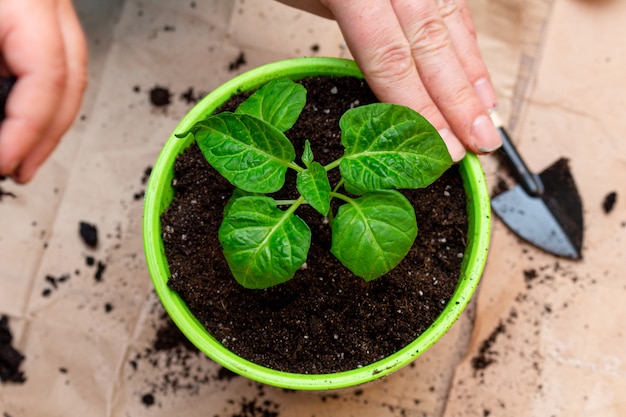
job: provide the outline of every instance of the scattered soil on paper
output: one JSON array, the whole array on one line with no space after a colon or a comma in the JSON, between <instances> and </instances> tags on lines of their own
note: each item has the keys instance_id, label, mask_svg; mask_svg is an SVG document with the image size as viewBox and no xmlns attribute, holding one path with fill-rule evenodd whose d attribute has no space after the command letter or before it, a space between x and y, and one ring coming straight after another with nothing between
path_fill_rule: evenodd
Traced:
<instances>
[{"instance_id":1,"label":"scattered soil on paper","mask_svg":"<svg viewBox=\"0 0 626 417\"><path fill-rule=\"evenodd\" d=\"M496 361L497 352L493 348L498 336L506 331L506 327L504 323L500 321L496 327L485 340L481 343L478 354L472 358L471 363L475 376L478 372L483 370Z\"/></svg>"},{"instance_id":2,"label":"scattered soil on paper","mask_svg":"<svg viewBox=\"0 0 626 417\"><path fill-rule=\"evenodd\" d=\"M204 97L207 93L204 91L197 91L194 87L190 86L184 91L180 93L173 92L168 88L157 84L148 90L148 94L151 105L156 108L166 109L170 105L173 103L173 97L177 96L179 101L189 105L194 105ZM139 85L135 85L132 90L136 93L141 93L142 89Z\"/></svg>"},{"instance_id":3,"label":"scattered soil on paper","mask_svg":"<svg viewBox=\"0 0 626 417\"><path fill-rule=\"evenodd\" d=\"M44 278L46 282L47 286L43 289L41 295L44 297L49 297L52 293L52 292L57 290L64 283L68 281L72 276L69 273L56 276L49 274L47 274Z\"/></svg>"},{"instance_id":4,"label":"scattered soil on paper","mask_svg":"<svg viewBox=\"0 0 626 417\"><path fill-rule=\"evenodd\" d=\"M506 362L514 355L519 354L519 360L529 362L527 367L534 369L539 375L541 371L541 361L534 359L536 355L532 352L537 342L533 338L538 337L539 329L546 318L551 317L558 319L559 314L568 308L569 300L558 304L549 302L552 291L570 291L574 298L579 291L584 293L589 286L597 284L599 278L587 276L581 276L572 262L559 260L546 263L539 263L531 251L524 249L520 257L525 258L528 267L522 271L521 277L505 276L499 278L504 279L523 279L524 288L515 298L516 306L510 309L507 317L500 319L489 334L477 345L478 349L470 361L473 376L484 383L487 369L494 367L500 362ZM521 328L515 328L519 322L523 322ZM529 327L538 329L529 333ZM564 290L565 286L569 286L569 290ZM497 369L491 371L498 373Z\"/></svg>"},{"instance_id":5,"label":"scattered soil on paper","mask_svg":"<svg viewBox=\"0 0 626 417\"><path fill-rule=\"evenodd\" d=\"M207 383L210 379L210 374L204 370L198 370L194 360L200 353L182 334L165 313L161 313L152 343L144 351L136 353L129 363L132 369L136 370L141 367L148 366L159 370L159 377L149 381L149 385L141 396L141 400L145 406L153 405L159 396L176 394L180 391L185 392L197 392L199 386Z\"/></svg>"},{"instance_id":6,"label":"scattered soil on paper","mask_svg":"<svg viewBox=\"0 0 626 417\"><path fill-rule=\"evenodd\" d=\"M194 88L190 86L187 90L180 94L179 99L189 105L191 105L195 104L207 94L204 92L196 92Z\"/></svg>"},{"instance_id":7,"label":"scattered soil on paper","mask_svg":"<svg viewBox=\"0 0 626 417\"><path fill-rule=\"evenodd\" d=\"M0 186L0 203L5 197L9 197L14 198L17 196L14 193L7 191L4 190L1 185ZM6 179L6 177L2 176L0 176L0 184Z\"/></svg>"},{"instance_id":8,"label":"scattered soil on paper","mask_svg":"<svg viewBox=\"0 0 626 417\"><path fill-rule=\"evenodd\" d=\"M232 61L229 64L229 71L235 71L239 69L247 63L245 55L243 52L240 52L238 56Z\"/></svg>"},{"instance_id":9,"label":"scattered soil on paper","mask_svg":"<svg viewBox=\"0 0 626 417\"><path fill-rule=\"evenodd\" d=\"M609 214L614 208L615 205L617 201L617 194L614 190L605 196L602 206L605 214Z\"/></svg>"},{"instance_id":10,"label":"scattered soil on paper","mask_svg":"<svg viewBox=\"0 0 626 417\"><path fill-rule=\"evenodd\" d=\"M13 336L9 327L9 318L5 315L0 316L0 382L24 383L26 379L23 372L19 369L21 364L25 358L25 356L12 346Z\"/></svg>"},{"instance_id":11,"label":"scattered soil on paper","mask_svg":"<svg viewBox=\"0 0 626 417\"><path fill-rule=\"evenodd\" d=\"M280 415L279 411L280 405L272 400L256 398L250 399L243 397L237 402L231 400L230 404L236 404L240 409L228 417L277 417Z\"/></svg>"},{"instance_id":12,"label":"scattered soil on paper","mask_svg":"<svg viewBox=\"0 0 626 417\"><path fill-rule=\"evenodd\" d=\"M330 254L331 230L318 213L306 206L299 208L297 213L311 228L313 236L306 269L302 269L289 282L264 290L246 290L233 279L221 252L217 234L224 206L233 188L209 166L196 145L192 144L176 163L174 184L176 197L163 217L164 242L172 276L168 284L179 293L206 328L227 347L250 360L272 368L295 372L322 373L339 371L369 364L405 346L425 330L441 312L455 290L466 241L467 225L465 196L458 170L454 167L428 188L404 192L415 207L419 230L415 245L402 263L387 275L369 283L353 275ZM364 82L349 78L311 78L302 81L308 91L307 104L297 124L287 134L300 154L304 148L304 140L309 138L317 161L325 164L343 155L338 120L348 108L377 101ZM223 109L232 111L244 98L243 94L230 101ZM336 172L331 171L331 183L337 182ZM295 182L295 174L287 180Z\"/></svg>"},{"instance_id":13,"label":"scattered soil on paper","mask_svg":"<svg viewBox=\"0 0 626 417\"><path fill-rule=\"evenodd\" d=\"M96 248L98 245L98 230L96 225L89 223L85 221L79 221L79 233L82 240L85 245L92 249Z\"/></svg>"},{"instance_id":14,"label":"scattered soil on paper","mask_svg":"<svg viewBox=\"0 0 626 417\"><path fill-rule=\"evenodd\" d=\"M141 184L142 188L138 191L136 191L133 195L133 200L138 201L144 200L143 199L145 195L145 186L146 188L151 173L153 168L152 166L149 166L144 169L144 171L143 175L141 179Z\"/></svg>"},{"instance_id":15,"label":"scattered soil on paper","mask_svg":"<svg viewBox=\"0 0 626 417\"><path fill-rule=\"evenodd\" d=\"M165 87L160 86L156 86L151 89L149 93L150 101L153 106L159 107L163 107L171 104L172 93Z\"/></svg>"},{"instance_id":16,"label":"scattered soil on paper","mask_svg":"<svg viewBox=\"0 0 626 417\"><path fill-rule=\"evenodd\" d=\"M214 382L226 382L237 376L227 369L218 366L201 352L186 338L169 317L163 309L160 303L156 303L154 313L157 314L153 323L154 335L149 346L133 355L128 363L134 374L148 368L156 370L156 375L151 373L140 392L139 399L144 406L148 407L159 406L164 397L180 395L198 395L202 386L208 385Z\"/></svg>"}]
</instances>

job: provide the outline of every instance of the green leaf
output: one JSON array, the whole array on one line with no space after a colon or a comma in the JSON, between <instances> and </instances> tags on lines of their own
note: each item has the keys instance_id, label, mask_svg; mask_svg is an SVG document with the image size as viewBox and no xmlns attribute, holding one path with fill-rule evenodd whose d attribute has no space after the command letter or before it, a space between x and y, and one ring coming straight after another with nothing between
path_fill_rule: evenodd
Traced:
<instances>
[{"instance_id":1,"label":"green leaf","mask_svg":"<svg viewBox=\"0 0 626 417\"><path fill-rule=\"evenodd\" d=\"M297 178L297 188L300 193L312 207L326 217L330 208L331 194L331 188L325 168L317 162L312 162L308 168L298 173Z\"/></svg>"},{"instance_id":2,"label":"green leaf","mask_svg":"<svg viewBox=\"0 0 626 417\"><path fill-rule=\"evenodd\" d=\"M295 160L295 151L289 139L281 132L269 124L259 119L249 115L224 112L210 117L195 124L190 131L194 136L203 154L207 160L218 172L235 186L249 192L268 193L277 191L283 186L288 165Z\"/></svg>"},{"instance_id":3,"label":"green leaf","mask_svg":"<svg viewBox=\"0 0 626 417\"><path fill-rule=\"evenodd\" d=\"M344 182L343 185L344 189L349 193L357 196L365 194L366 192L365 190L357 188L357 187L347 182Z\"/></svg>"},{"instance_id":4,"label":"green leaf","mask_svg":"<svg viewBox=\"0 0 626 417\"><path fill-rule=\"evenodd\" d=\"M235 113L242 114L248 114L256 117L269 123L282 132L286 131L294 125L306 103L306 91L305 87L286 78L268 82L254 93L236 109Z\"/></svg>"},{"instance_id":5,"label":"green leaf","mask_svg":"<svg viewBox=\"0 0 626 417\"><path fill-rule=\"evenodd\" d=\"M410 249L417 235L417 227L414 209L406 198L396 190L389 190L370 193L342 205L332 223L332 243L331 252L349 269L356 275L370 281L390 271L404 258Z\"/></svg>"},{"instance_id":6,"label":"green leaf","mask_svg":"<svg viewBox=\"0 0 626 417\"><path fill-rule=\"evenodd\" d=\"M342 142L346 150L340 164L340 171L345 181L358 189L372 191L386 189L415 188L426 187L442 175L453 163L446 146L435 128L423 117L407 107L391 104L377 103L348 110L341 118Z\"/></svg>"},{"instance_id":7,"label":"green leaf","mask_svg":"<svg viewBox=\"0 0 626 417\"><path fill-rule=\"evenodd\" d=\"M302 161L306 167L310 167L308 166L313 162L314 158L314 157L309 140L305 140L305 146L304 151L302 157Z\"/></svg>"},{"instance_id":8,"label":"green leaf","mask_svg":"<svg viewBox=\"0 0 626 417\"><path fill-rule=\"evenodd\" d=\"M232 205L238 198L246 196L262 196L262 194L258 193L253 193L245 191L239 188L235 188L223 211L225 215L230 209Z\"/></svg>"},{"instance_id":9,"label":"green leaf","mask_svg":"<svg viewBox=\"0 0 626 417\"><path fill-rule=\"evenodd\" d=\"M235 279L244 287L252 289L266 288L289 280L306 260L310 245L311 235L310 229L303 220L293 214L293 210L282 211L276 205L275 201L269 197L243 196L235 200L226 214L218 233L219 240L223 248L223 252Z\"/></svg>"}]
</instances>

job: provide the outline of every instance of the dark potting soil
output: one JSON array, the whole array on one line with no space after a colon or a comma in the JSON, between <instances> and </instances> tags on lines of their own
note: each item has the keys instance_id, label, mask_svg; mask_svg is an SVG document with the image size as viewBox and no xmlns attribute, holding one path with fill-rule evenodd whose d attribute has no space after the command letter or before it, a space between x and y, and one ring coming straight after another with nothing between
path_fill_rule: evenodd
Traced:
<instances>
[{"instance_id":1,"label":"dark potting soil","mask_svg":"<svg viewBox=\"0 0 626 417\"><path fill-rule=\"evenodd\" d=\"M229 64L229 71L235 71L239 69L247 63L246 58L243 52L240 52L238 56L231 62Z\"/></svg>"},{"instance_id":2,"label":"dark potting soil","mask_svg":"<svg viewBox=\"0 0 626 417\"><path fill-rule=\"evenodd\" d=\"M98 247L98 231L97 227L93 224L83 221L79 221L79 233L82 240L85 245L92 249Z\"/></svg>"},{"instance_id":3,"label":"dark potting soil","mask_svg":"<svg viewBox=\"0 0 626 417\"><path fill-rule=\"evenodd\" d=\"M149 94L150 96L150 101L154 106L158 107L162 107L171 104L171 98L172 94L166 87L156 86L151 89Z\"/></svg>"},{"instance_id":4,"label":"dark potting soil","mask_svg":"<svg viewBox=\"0 0 626 417\"><path fill-rule=\"evenodd\" d=\"M6 191L2 188L1 184L5 179L6 181L6 177L2 176L0 176L0 202L2 201L4 197L9 197L16 198L16 196L14 193Z\"/></svg>"},{"instance_id":5,"label":"dark potting soil","mask_svg":"<svg viewBox=\"0 0 626 417\"><path fill-rule=\"evenodd\" d=\"M20 369L20 365L25 358L26 357L12 346L13 336L9 327L8 318L5 314L0 317L0 382L5 382L22 383L26 381L24 374Z\"/></svg>"},{"instance_id":6,"label":"dark potting soil","mask_svg":"<svg viewBox=\"0 0 626 417\"><path fill-rule=\"evenodd\" d=\"M474 371L474 376L495 362L493 347L499 335L506 332L506 327L503 322L499 322L497 326L481 344L479 350L478 354L471 359L471 364Z\"/></svg>"},{"instance_id":7,"label":"dark potting soil","mask_svg":"<svg viewBox=\"0 0 626 417\"><path fill-rule=\"evenodd\" d=\"M602 204L603 210L605 214L609 214L613 209L617 201L617 192L613 191L607 194L604 199Z\"/></svg>"},{"instance_id":8,"label":"dark potting soil","mask_svg":"<svg viewBox=\"0 0 626 417\"><path fill-rule=\"evenodd\" d=\"M306 265L289 282L263 290L245 290L232 277L221 251L217 235L224 207L234 188L209 166L194 142L176 161L173 184L176 191L174 199L162 218L163 238L171 274L168 285L179 293L202 324L229 349L254 362L279 370L303 373L330 373L366 365L387 356L405 346L426 330L443 309L456 288L467 232L466 199L458 169L454 167L426 189L402 191L415 207L419 231L415 243L406 258L392 272L369 283L352 275L330 252L331 230L320 215L308 206L302 206L296 211L312 229L312 241ZM350 78L321 78L303 79L308 92L307 104L298 122L287 134L294 144L297 154L301 154L305 139L309 139L317 161L325 164L343 155L338 120L349 107L376 102L375 98L364 82ZM245 97L237 96L221 109L233 110ZM336 183L338 172L330 171L331 183ZM291 175L286 181L293 184L296 175Z\"/></svg>"}]
</instances>

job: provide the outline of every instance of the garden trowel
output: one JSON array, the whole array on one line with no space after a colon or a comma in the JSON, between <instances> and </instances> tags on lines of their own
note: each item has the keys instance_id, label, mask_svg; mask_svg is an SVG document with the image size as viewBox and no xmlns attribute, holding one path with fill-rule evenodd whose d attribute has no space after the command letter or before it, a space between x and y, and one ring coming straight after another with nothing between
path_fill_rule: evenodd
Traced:
<instances>
[{"instance_id":1,"label":"garden trowel","mask_svg":"<svg viewBox=\"0 0 626 417\"><path fill-rule=\"evenodd\" d=\"M500 133L503 145L498 152L516 180L516 185L492 198L491 203L494 212L516 234L533 245L557 256L574 259L582 259L583 217L581 200L575 183L570 171L567 159L562 158L539 174L532 173L518 153L495 111L491 116Z\"/></svg>"}]
</instances>

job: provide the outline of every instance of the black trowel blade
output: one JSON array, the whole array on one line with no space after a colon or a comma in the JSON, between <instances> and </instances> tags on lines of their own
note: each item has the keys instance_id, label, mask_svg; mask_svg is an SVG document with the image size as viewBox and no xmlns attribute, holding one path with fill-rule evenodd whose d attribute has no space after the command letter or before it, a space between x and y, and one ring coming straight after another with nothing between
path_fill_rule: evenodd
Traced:
<instances>
[{"instance_id":1,"label":"black trowel blade","mask_svg":"<svg viewBox=\"0 0 626 417\"><path fill-rule=\"evenodd\" d=\"M582 258L583 218L581 201L566 159L561 159L539 174L545 189L541 196L535 197L528 194L522 187L518 185L492 198L492 209L504 223L519 236L530 243L548 252L558 256L574 259Z\"/></svg>"}]
</instances>

